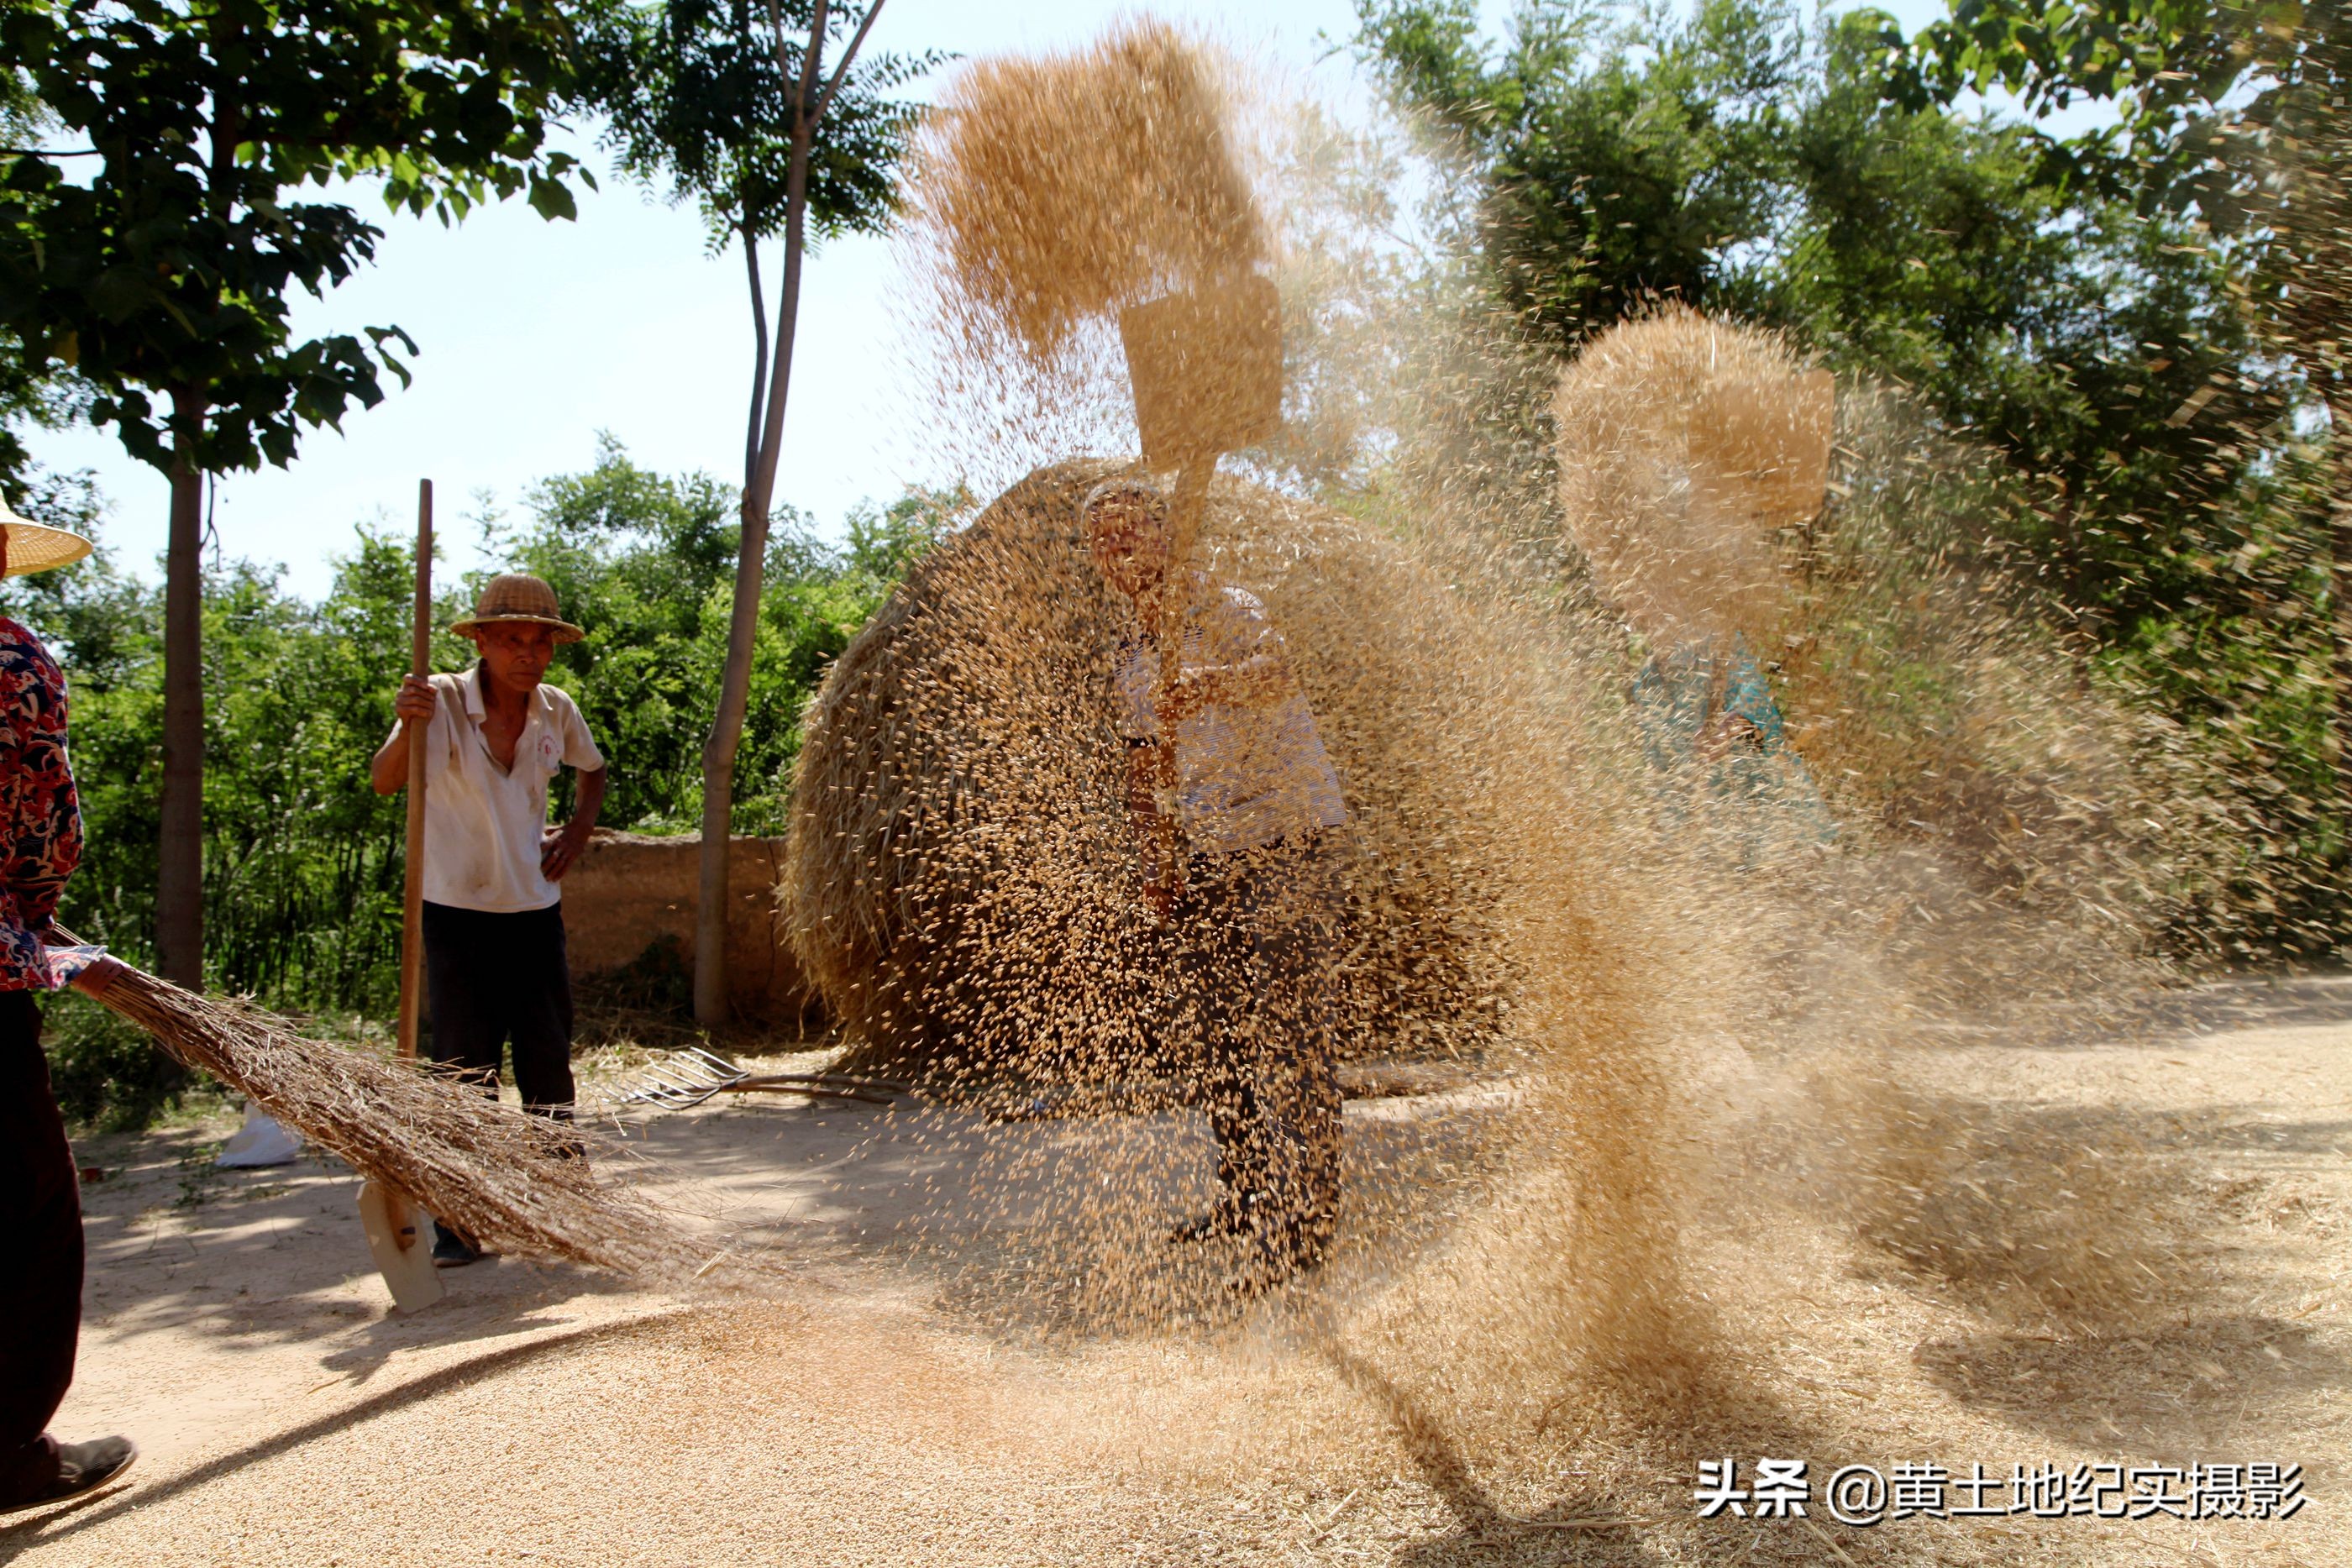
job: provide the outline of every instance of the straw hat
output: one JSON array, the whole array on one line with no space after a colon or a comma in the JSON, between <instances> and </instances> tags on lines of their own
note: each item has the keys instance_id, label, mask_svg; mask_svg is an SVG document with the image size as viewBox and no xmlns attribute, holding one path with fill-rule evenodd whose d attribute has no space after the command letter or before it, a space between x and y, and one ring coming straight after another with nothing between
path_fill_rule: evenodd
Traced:
<instances>
[{"instance_id":1,"label":"straw hat","mask_svg":"<svg viewBox=\"0 0 2352 1568\"><path fill-rule=\"evenodd\" d=\"M0 497L0 533L5 533L7 547L5 576L13 577L44 571L68 565L89 555L95 548L93 540L70 531L36 523L16 515Z\"/></svg>"},{"instance_id":2,"label":"straw hat","mask_svg":"<svg viewBox=\"0 0 2352 1568\"><path fill-rule=\"evenodd\" d=\"M499 623L520 623L544 625L553 629L555 644L561 645L583 640L585 633L581 628L562 619L554 590L540 577L521 573L505 573L493 578L484 588L473 615L455 622L449 629L456 635L469 636L483 626Z\"/></svg>"}]
</instances>

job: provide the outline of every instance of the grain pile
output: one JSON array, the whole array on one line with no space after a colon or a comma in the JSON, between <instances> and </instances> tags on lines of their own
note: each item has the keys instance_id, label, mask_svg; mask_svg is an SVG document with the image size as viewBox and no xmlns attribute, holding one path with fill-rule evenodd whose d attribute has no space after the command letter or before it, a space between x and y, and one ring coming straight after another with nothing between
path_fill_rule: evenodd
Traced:
<instances>
[{"instance_id":1,"label":"grain pile","mask_svg":"<svg viewBox=\"0 0 2352 1568\"><path fill-rule=\"evenodd\" d=\"M1078 537L1077 500L1115 465L1093 461L1039 470L927 559L835 664L811 711L795 779L784 898L795 955L870 1061L952 1072L1016 1067L1078 1083L1173 1071L1150 1034L1160 949L1139 924L1137 853L1119 808L1121 749L1107 695L1125 607L1106 591ZM1466 775L1480 766L1461 743L1483 728L1480 630L1451 592L1396 546L1345 517L1235 479L1217 483L1202 547L1212 575L1246 584L1267 603L1347 789L1353 831L1347 862L1360 946L1349 967L1358 1048L1458 1055L1493 1039L1501 966L1480 827L1461 812Z\"/></svg>"},{"instance_id":2,"label":"grain pile","mask_svg":"<svg viewBox=\"0 0 2352 1568\"><path fill-rule=\"evenodd\" d=\"M1622 1365L1669 1360L1675 1272L1652 1145L1671 1120L1656 1045L1679 1008L1630 956L1637 951L1705 975L1712 959L1640 883L1660 865L1636 768L1610 727L1614 704L1536 627L1483 612L1398 543L1335 513L1235 480L1217 481L1202 549L1208 571L1263 597L1345 783L1356 843L1349 866L1359 944L1345 971L1348 1051L1451 1057L1521 1085L1433 1147L1350 1146L1345 1245L1373 1276L1448 1228L1445 1198L1491 1176L1516 1186L1508 1245L1515 1270L1540 1250L1543 1310L1509 1320L1541 1343ZM1198 1062L1160 1007L1173 932L1155 929L1142 910L1136 846L1119 807L1120 747L1107 695L1118 613L1076 539L1076 503L1113 464L1095 461L1041 470L931 556L837 663L810 714L798 772L784 894L795 950L867 1060L951 1086L1011 1077L1062 1091L1064 1109L1195 1098ZM968 1179L1046 1206L1017 1219L1039 1250L1027 1266L1055 1322L1148 1326L1192 1311L1198 1288L1160 1238L1200 1174L1169 1167L1161 1132L1110 1119L1085 1132L1084 1179L1042 1180L1015 1144L973 1153ZM1024 1317L1041 1309L1018 1290L988 1293L989 1311Z\"/></svg>"},{"instance_id":3,"label":"grain pile","mask_svg":"<svg viewBox=\"0 0 2352 1568\"><path fill-rule=\"evenodd\" d=\"M1139 1081L1163 1103L1202 1098L1195 1040L1171 1018L1171 956L1191 933L1158 926L1143 906L1139 846L1126 816L1112 676L1133 612L1108 590L1080 541L1076 503L1098 479L1138 469L1129 387L1118 363L1115 313L1162 289L1206 287L1272 262L1229 109L1205 91L1214 57L1161 26L1138 24L1091 50L1042 62L982 62L950 86L909 178L910 240L936 365L928 432L937 458L984 472L1008 451L1059 451L931 554L832 669L810 713L796 775L784 895L794 948L866 1063L926 1072L934 1086L1006 1077L1131 1104ZM1660 1046L1687 1010L1662 981L1706 983L1717 958L1657 873L1661 838L1612 666L1584 656L1587 635L1507 560L1457 549L1436 510L1380 528L1228 474L1214 480L1194 567L1263 601L1346 794L1350 946L1338 972L1342 1051L1453 1057L1488 1085L1475 1113L1410 1154L1352 1144L1341 1228L1369 1281L1447 1234L1480 1183L1510 1185L1508 1254L1519 1299L1477 1353L1498 1376L1570 1354L1614 1369L1679 1364L1677 1270L1655 1148L1672 1118ZM1078 1179L1040 1184L986 1150L971 1185L1053 1194L1016 1227L1037 1250L1030 1278L1065 1321L1151 1324L1193 1311L1199 1288L1162 1244L1174 1176L1146 1128L1093 1128ZM1423 1329L1434 1321L1420 1291L1405 1316Z\"/></svg>"}]
</instances>

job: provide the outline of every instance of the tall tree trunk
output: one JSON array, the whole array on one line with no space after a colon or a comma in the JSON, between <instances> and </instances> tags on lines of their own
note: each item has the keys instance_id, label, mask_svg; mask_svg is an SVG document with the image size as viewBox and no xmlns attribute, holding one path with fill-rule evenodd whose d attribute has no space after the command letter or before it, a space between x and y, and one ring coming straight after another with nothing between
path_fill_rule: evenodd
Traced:
<instances>
[{"instance_id":1,"label":"tall tree trunk","mask_svg":"<svg viewBox=\"0 0 2352 1568\"><path fill-rule=\"evenodd\" d=\"M748 496L755 481L760 458L769 364L769 337L755 230L748 221L739 228L745 253L747 280L755 336L755 366L749 402L742 490Z\"/></svg>"},{"instance_id":2,"label":"tall tree trunk","mask_svg":"<svg viewBox=\"0 0 2352 1568\"><path fill-rule=\"evenodd\" d=\"M2329 443L2330 491L2331 593L2333 603L2333 648L2335 806L2340 820L2352 820L2352 399L2331 400Z\"/></svg>"},{"instance_id":3,"label":"tall tree trunk","mask_svg":"<svg viewBox=\"0 0 2352 1568\"><path fill-rule=\"evenodd\" d=\"M730 1013L726 965L733 774L744 717L761 589L765 549L793 350L804 244L807 177L820 106L817 85L827 11L826 0L817 0L795 94L797 111L786 185L785 255L772 356L758 446L742 496L741 533L727 657L718 710L703 750L703 785L695 947L694 1005L697 1020L709 1027L725 1023Z\"/></svg>"},{"instance_id":4,"label":"tall tree trunk","mask_svg":"<svg viewBox=\"0 0 2352 1568\"><path fill-rule=\"evenodd\" d=\"M204 476L193 456L207 409L201 395L175 388L171 396L181 424L171 477L171 515L166 557L163 750L155 941L157 969L162 977L189 989L202 989L204 977L202 863L204 713L201 654L202 570L200 556Z\"/></svg>"},{"instance_id":5,"label":"tall tree trunk","mask_svg":"<svg viewBox=\"0 0 2352 1568\"><path fill-rule=\"evenodd\" d=\"M201 991L204 983L203 781L205 715L202 657L202 541L205 475L198 459L209 408L208 390L184 385L169 388L174 416L174 455L166 561L162 790L160 807L155 952L159 975L182 988ZM244 131L243 96L232 77L213 83L206 188L206 205L215 222L229 223L237 191L235 154ZM232 14L215 13L209 21L215 60L234 55L243 37L243 21Z\"/></svg>"}]
</instances>

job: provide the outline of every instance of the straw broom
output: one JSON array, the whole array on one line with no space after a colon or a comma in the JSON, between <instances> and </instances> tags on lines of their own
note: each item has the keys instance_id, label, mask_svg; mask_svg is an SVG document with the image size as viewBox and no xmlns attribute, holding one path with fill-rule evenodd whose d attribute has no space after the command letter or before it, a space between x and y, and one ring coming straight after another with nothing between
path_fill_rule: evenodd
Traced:
<instances>
[{"instance_id":1,"label":"straw broom","mask_svg":"<svg viewBox=\"0 0 2352 1568\"><path fill-rule=\"evenodd\" d=\"M578 1128L525 1113L467 1086L339 1045L303 1037L293 1023L244 1001L199 997L128 965L118 965L94 998L148 1032L177 1061L219 1079L369 1179L380 1181L498 1251L569 1260L653 1278L684 1278L706 1260L703 1251L677 1238L669 1218L618 1181L599 1175Z\"/></svg>"}]
</instances>

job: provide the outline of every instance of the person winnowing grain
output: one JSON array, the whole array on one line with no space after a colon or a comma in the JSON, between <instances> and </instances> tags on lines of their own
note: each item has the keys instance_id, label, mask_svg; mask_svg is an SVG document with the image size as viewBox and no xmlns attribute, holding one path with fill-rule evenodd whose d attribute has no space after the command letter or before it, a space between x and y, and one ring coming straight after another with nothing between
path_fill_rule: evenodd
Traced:
<instances>
[{"instance_id":1,"label":"person winnowing grain","mask_svg":"<svg viewBox=\"0 0 2352 1568\"><path fill-rule=\"evenodd\" d=\"M137 1448L121 1436L62 1444L45 1430L73 1380L81 1310L85 1256L78 1169L50 1084L35 996L59 984L47 952L56 904L82 856L82 829L67 747L68 697L63 674L36 634L15 621L0 616L0 1220L17 1260L0 1273L0 1512L80 1496L120 1477L137 1457ZM0 504L0 578L62 567L90 553L90 541L69 532L27 522ZM104 991L115 967L102 958L68 982L94 995Z\"/></svg>"},{"instance_id":2,"label":"person winnowing grain","mask_svg":"<svg viewBox=\"0 0 2352 1568\"><path fill-rule=\"evenodd\" d=\"M1175 1242L1238 1236L1250 1259L1231 1283L1242 1294L1265 1290L1321 1261L1331 1239L1339 1188L1341 1105L1333 1057L1334 972L1344 909L1330 836L1349 821L1340 786L1275 630L1255 595L1189 570L1171 574L1167 499L1149 482L1121 477L1097 486L1081 504L1081 523L1098 570L1135 608L1138 626L1121 649L1114 685L1129 762L1127 804L1144 858L1146 902L1178 932L1177 1017L1197 1042L1209 1120L1219 1148L1219 1194L1213 1209L1171 1234ZM1185 595L1176 675L1167 694L1160 687L1163 595ZM1172 724L1177 781L1171 800L1159 793L1159 747ZM1182 873L1173 887L1164 879L1160 850L1172 828Z\"/></svg>"}]
</instances>

